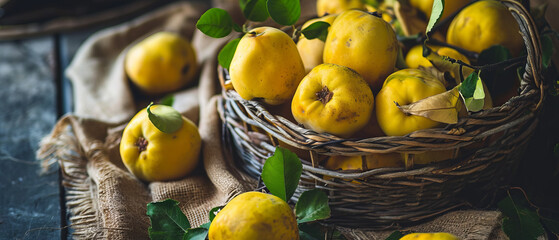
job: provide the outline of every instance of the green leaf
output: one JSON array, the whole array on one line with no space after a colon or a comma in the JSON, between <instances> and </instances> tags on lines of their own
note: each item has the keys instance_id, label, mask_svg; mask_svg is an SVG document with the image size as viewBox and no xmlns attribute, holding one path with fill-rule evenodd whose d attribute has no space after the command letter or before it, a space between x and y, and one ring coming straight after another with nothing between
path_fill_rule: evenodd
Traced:
<instances>
[{"instance_id":1,"label":"green leaf","mask_svg":"<svg viewBox=\"0 0 559 240\"><path fill-rule=\"evenodd\" d=\"M213 221L213 220L217 214L224 206L217 206L219 207L215 207L210 210L209 214L209 218L210 222Z\"/></svg>"},{"instance_id":2,"label":"green leaf","mask_svg":"<svg viewBox=\"0 0 559 240\"><path fill-rule=\"evenodd\" d=\"M189 228L183 236L182 240L205 240L208 234L208 229L200 227L198 228Z\"/></svg>"},{"instance_id":3,"label":"green leaf","mask_svg":"<svg viewBox=\"0 0 559 240\"><path fill-rule=\"evenodd\" d=\"M538 214L534 211L517 203L513 198L509 196L498 203L498 207L504 215L502 225L502 229L511 240L523 240L536 239L540 236L544 234L544 230L539 220Z\"/></svg>"},{"instance_id":4,"label":"green leaf","mask_svg":"<svg viewBox=\"0 0 559 240\"><path fill-rule=\"evenodd\" d=\"M208 222L203 224L199 227L202 228L209 229L209 228L211 224L211 222Z\"/></svg>"},{"instance_id":5,"label":"green leaf","mask_svg":"<svg viewBox=\"0 0 559 240\"><path fill-rule=\"evenodd\" d=\"M266 0L240 0L239 2L242 12L246 19L257 22L262 22L266 20L269 16L267 9Z\"/></svg>"},{"instance_id":6,"label":"green leaf","mask_svg":"<svg viewBox=\"0 0 559 240\"><path fill-rule=\"evenodd\" d=\"M320 224L316 223L306 223L302 224L298 224L299 230L299 235L301 240L321 240L326 238L324 237L325 233L323 230L323 228Z\"/></svg>"},{"instance_id":7,"label":"green leaf","mask_svg":"<svg viewBox=\"0 0 559 240\"><path fill-rule=\"evenodd\" d=\"M202 32L207 35L211 37L217 38L221 38L226 36L230 34L233 28L233 22L232 18L229 13L225 10L217 8L211 8L204 13L200 18L196 24L196 27Z\"/></svg>"},{"instance_id":8,"label":"green leaf","mask_svg":"<svg viewBox=\"0 0 559 240\"><path fill-rule=\"evenodd\" d=\"M479 77L477 73L476 72L472 72L464 81L461 85L459 89L460 93L463 97L465 99L473 97Z\"/></svg>"},{"instance_id":9,"label":"green leaf","mask_svg":"<svg viewBox=\"0 0 559 240\"><path fill-rule=\"evenodd\" d=\"M171 94L166 96L162 99L159 102L160 105L172 106L174 102L174 95Z\"/></svg>"},{"instance_id":10,"label":"green leaf","mask_svg":"<svg viewBox=\"0 0 559 240\"><path fill-rule=\"evenodd\" d=\"M267 0L267 6L268 12L271 18L277 23L286 26L294 25L300 17L301 13L301 8L299 0Z\"/></svg>"},{"instance_id":11,"label":"green leaf","mask_svg":"<svg viewBox=\"0 0 559 240\"><path fill-rule=\"evenodd\" d=\"M239 25L235 23L233 25L233 29L237 32L242 33L243 31L242 27Z\"/></svg>"},{"instance_id":12,"label":"green leaf","mask_svg":"<svg viewBox=\"0 0 559 240\"><path fill-rule=\"evenodd\" d=\"M236 38L227 43L220 51L218 55L218 61L221 66L226 69L229 69L232 60L236 50L238 43L239 45L240 38Z\"/></svg>"},{"instance_id":13,"label":"green leaf","mask_svg":"<svg viewBox=\"0 0 559 240\"><path fill-rule=\"evenodd\" d=\"M298 223L302 223L325 219L330 217L330 209L328 203L328 196L322 191L318 189L313 189L302 193L295 207L296 214Z\"/></svg>"},{"instance_id":14,"label":"green leaf","mask_svg":"<svg viewBox=\"0 0 559 240\"><path fill-rule=\"evenodd\" d=\"M429 19L429 21L427 25L426 32L427 36L430 36L430 33L432 29L439 20L444 10L445 1L443 0L434 0L433 3L431 15Z\"/></svg>"},{"instance_id":15,"label":"green leaf","mask_svg":"<svg viewBox=\"0 0 559 240\"><path fill-rule=\"evenodd\" d=\"M553 54L554 50L552 39L550 35L543 35L541 39L542 51L542 61L544 69L544 70L548 68L551 63L551 58Z\"/></svg>"},{"instance_id":16,"label":"green leaf","mask_svg":"<svg viewBox=\"0 0 559 240\"><path fill-rule=\"evenodd\" d=\"M182 127L183 123L182 115L172 107L164 105L153 105L153 103L150 103L147 108L148 117L155 127L161 131L165 133L169 133L169 134L173 133L177 131Z\"/></svg>"},{"instance_id":17,"label":"green leaf","mask_svg":"<svg viewBox=\"0 0 559 240\"><path fill-rule=\"evenodd\" d=\"M274 155L268 158L264 164L261 176L264 183L270 192L272 194L282 199L287 202L293 195L298 185L302 171L302 163L296 154L284 148L276 147Z\"/></svg>"},{"instance_id":18,"label":"green leaf","mask_svg":"<svg viewBox=\"0 0 559 240\"><path fill-rule=\"evenodd\" d=\"M189 227L191 226L187 218L178 206L179 202L171 199L168 199L160 202L147 203L147 214L150 219L151 225L148 230L149 235L152 240L159 239L181 239Z\"/></svg>"},{"instance_id":19,"label":"green leaf","mask_svg":"<svg viewBox=\"0 0 559 240\"><path fill-rule=\"evenodd\" d=\"M484 99L485 97L485 92L484 92L482 79L479 77L478 76L476 83L475 89L473 94L473 98L476 99Z\"/></svg>"},{"instance_id":20,"label":"green leaf","mask_svg":"<svg viewBox=\"0 0 559 240\"><path fill-rule=\"evenodd\" d=\"M405 236L402 232L398 231L396 231L394 232L385 239L386 240L398 240Z\"/></svg>"},{"instance_id":21,"label":"green leaf","mask_svg":"<svg viewBox=\"0 0 559 240\"><path fill-rule=\"evenodd\" d=\"M301 31L301 32L308 40L317 38L325 42L326 39L328 34L328 29L330 25L329 23L322 21L318 21L314 23L313 23Z\"/></svg>"},{"instance_id":22,"label":"green leaf","mask_svg":"<svg viewBox=\"0 0 559 240\"><path fill-rule=\"evenodd\" d=\"M553 219L540 216L541 221L546 228L551 232L556 235L559 235L559 221Z\"/></svg>"},{"instance_id":23,"label":"green leaf","mask_svg":"<svg viewBox=\"0 0 559 240\"><path fill-rule=\"evenodd\" d=\"M510 59L512 56L509 50L505 47L501 45L494 45L484 50L479 54L478 61L478 65L483 65L492 64L504 61Z\"/></svg>"}]
</instances>

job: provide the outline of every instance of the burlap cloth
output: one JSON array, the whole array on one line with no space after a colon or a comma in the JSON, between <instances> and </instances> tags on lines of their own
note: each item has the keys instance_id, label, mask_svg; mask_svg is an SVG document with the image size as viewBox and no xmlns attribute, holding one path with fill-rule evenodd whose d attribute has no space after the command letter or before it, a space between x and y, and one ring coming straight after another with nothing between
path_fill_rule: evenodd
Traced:
<instances>
[{"instance_id":1,"label":"burlap cloth","mask_svg":"<svg viewBox=\"0 0 559 240\"><path fill-rule=\"evenodd\" d=\"M215 206L223 205L238 194L256 188L256 181L246 176L235 167L231 155L222 144L221 123L217 110L220 90L216 72L216 53L228 39L213 39L206 37L195 29L195 23L207 6L181 2L154 11L135 20L99 32L90 37L79 50L66 72L72 82L74 90L75 112L60 119L50 135L43 140L38 155L47 166L58 163L63 171L63 182L66 192L66 204L71 214L70 221L76 239L106 238L111 239L148 239L147 230L150 224L146 211L146 203L172 198L180 202L180 207L195 227L208 221L208 211ZM201 65L199 82L176 93L174 107L198 124L203 143L201 161L195 173L179 181L142 183L127 171L121 161L118 148L122 131L128 120L141 108L145 107L151 99L136 95L124 74L123 57L128 46L151 33L162 30L177 32L190 39L198 53L198 60ZM464 210L451 212L428 222L402 230L410 230L418 232L450 232L464 239L506 239L500 230L501 214L497 211ZM395 230L381 231L366 231L355 229L339 228L349 239L384 239Z\"/></svg>"}]
</instances>

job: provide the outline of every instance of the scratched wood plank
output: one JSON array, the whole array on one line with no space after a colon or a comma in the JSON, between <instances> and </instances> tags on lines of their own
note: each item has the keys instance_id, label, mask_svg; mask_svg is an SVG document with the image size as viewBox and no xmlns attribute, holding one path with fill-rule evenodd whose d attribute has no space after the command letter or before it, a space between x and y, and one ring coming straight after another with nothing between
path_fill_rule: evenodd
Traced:
<instances>
[{"instance_id":1,"label":"scratched wood plank","mask_svg":"<svg viewBox=\"0 0 559 240\"><path fill-rule=\"evenodd\" d=\"M57 119L56 86L51 68L53 37L42 37L38 38L20 41L0 42L0 97L1 101L0 106L0 239L60 239L61 233L61 211L58 167L53 167L45 174L39 174L40 167L35 157L35 153L39 146L39 142L42 137L50 132Z\"/></svg>"}]
</instances>

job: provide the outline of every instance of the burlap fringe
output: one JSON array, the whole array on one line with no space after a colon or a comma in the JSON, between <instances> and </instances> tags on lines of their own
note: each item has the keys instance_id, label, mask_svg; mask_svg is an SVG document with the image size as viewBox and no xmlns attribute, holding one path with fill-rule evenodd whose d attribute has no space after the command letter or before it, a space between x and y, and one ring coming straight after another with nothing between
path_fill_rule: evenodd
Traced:
<instances>
[{"instance_id":1,"label":"burlap fringe","mask_svg":"<svg viewBox=\"0 0 559 240\"><path fill-rule=\"evenodd\" d=\"M73 130L68 117L64 117L59 121L50 134L43 138L40 144L40 148L37 153L37 157L41 162L42 170L46 171L54 165L58 163L62 172L62 181L65 191L66 205L70 213L70 226L73 230L73 239L91 239L106 238L102 226L99 225L99 216L95 201L97 193L97 188L87 173L87 160L78 140L74 134Z\"/></svg>"}]
</instances>

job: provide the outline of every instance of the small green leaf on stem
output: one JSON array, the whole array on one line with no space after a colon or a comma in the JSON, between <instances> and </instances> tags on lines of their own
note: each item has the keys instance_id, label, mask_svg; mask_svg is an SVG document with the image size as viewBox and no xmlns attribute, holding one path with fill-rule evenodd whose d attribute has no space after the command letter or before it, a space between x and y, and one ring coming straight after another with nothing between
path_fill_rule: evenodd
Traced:
<instances>
[{"instance_id":1,"label":"small green leaf on stem","mask_svg":"<svg viewBox=\"0 0 559 240\"><path fill-rule=\"evenodd\" d=\"M159 101L160 106L161 105L172 106L174 102L174 95L168 95L166 96Z\"/></svg>"},{"instance_id":2,"label":"small green leaf on stem","mask_svg":"<svg viewBox=\"0 0 559 240\"><path fill-rule=\"evenodd\" d=\"M318 189L313 189L302 193L295 207L296 214L298 223L302 223L325 219L330 217L330 209L328 203L328 196L322 191Z\"/></svg>"},{"instance_id":3,"label":"small green leaf on stem","mask_svg":"<svg viewBox=\"0 0 559 240\"><path fill-rule=\"evenodd\" d=\"M464 99L473 97L476 88L477 82L477 81L479 78L478 74L476 72L472 72L464 81L459 88L460 92Z\"/></svg>"},{"instance_id":4,"label":"small green leaf on stem","mask_svg":"<svg viewBox=\"0 0 559 240\"><path fill-rule=\"evenodd\" d=\"M318 21L314 23L313 23L301 31L301 32L308 40L317 38L324 42L325 42L328 34L328 29L330 25L329 23L322 21Z\"/></svg>"},{"instance_id":5,"label":"small green leaf on stem","mask_svg":"<svg viewBox=\"0 0 559 240\"><path fill-rule=\"evenodd\" d=\"M148 230L149 235L152 240L159 239L181 239L189 227L191 226L187 218L178 206L178 202L172 199L168 199L161 202L153 202L147 204L147 214L150 219L151 225Z\"/></svg>"},{"instance_id":6,"label":"small green leaf on stem","mask_svg":"<svg viewBox=\"0 0 559 240\"><path fill-rule=\"evenodd\" d=\"M302 163L296 154L284 148L276 147L275 154L268 158L264 164L261 177L265 185L271 193L287 202L293 195L298 185L302 171Z\"/></svg>"},{"instance_id":7,"label":"small green leaf on stem","mask_svg":"<svg viewBox=\"0 0 559 240\"><path fill-rule=\"evenodd\" d=\"M266 0L240 0L239 2L241 10L246 19L251 20L249 21L261 22L265 21L269 16L267 9Z\"/></svg>"},{"instance_id":8,"label":"small green leaf on stem","mask_svg":"<svg viewBox=\"0 0 559 240\"><path fill-rule=\"evenodd\" d=\"M177 131L182 127L183 123L182 115L172 107L164 105L153 105L153 103L150 103L147 108L148 117L155 127L161 131L165 133L169 133L169 134L173 133Z\"/></svg>"},{"instance_id":9,"label":"small green leaf on stem","mask_svg":"<svg viewBox=\"0 0 559 240\"><path fill-rule=\"evenodd\" d=\"M182 238L184 240L205 240L208 234L208 229L200 227L198 228L189 228L184 234Z\"/></svg>"},{"instance_id":10,"label":"small green leaf on stem","mask_svg":"<svg viewBox=\"0 0 559 240\"><path fill-rule=\"evenodd\" d=\"M299 18L301 14L301 8L299 0L267 0L267 6L268 12L271 18L277 23L286 26L290 26L295 24Z\"/></svg>"},{"instance_id":11,"label":"small green leaf on stem","mask_svg":"<svg viewBox=\"0 0 559 240\"><path fill-rule=\"evenodd\" d=\"M544 234L544 230L540 222L538 214L534 211L518 203L517 200L510 196L502 200L497 204L504 216L502 224L502 228L506 235L512 240L520 240L535 239Z\"/></svg>"},{"instance_id":12,"label":"small green leaf on stem","mask_svg":"<svg viewBox=\"0 0 559 240\"><path fill-rule=\"evenodd\" d=\"M232 60L236 50L238 43L239 45L240 38L236 38L227 43L220 51L218 55L218 61L221 66L226 69L229 69Z\"/></svg>"},{"instance_id":13,"label":"small green leaf on stem","mask_svg":"<svg viewBox=\"0 0 559 240\"><path fill-rule=\"evenodd\" d=\"M445 2L444 0L434 0L433 3L431 14L426 30L426 34L429 38L432 29L439 20L444 10Z\"/></svg>"},{"instance_id":14,"label":"small green leaf on stem","mask_svg":"<svg viewBox=\"0 0 559 240\"><path fill-rule=\"evenodd\" d=\"M196 24L196 26L200 31L209 36L215 38L221 38L226 36L230 34L233 28L233 22L232 18L229 13L225 10L217 8L211 8L204 13L200 18Z\"/></svg>"},{"instance_id":15,"label":"small green leaf on stem","mask_svg":"<svg viewBox=\"0 0 559 240\"><path fill-rule=\"evenodd\" d=\"M215 207L210 210L209 214L209 218L210 222L213 221L213 220L217 214L224 206L217 206L219 207Z\"/></svg>"},{"instance_id":16,"label":"small green leaf on stem","mask_svg":"<svg viewBox=\"0 0 559 240\"><path fill-rule=\"evenodd\" d=\"M481 66L481 65L485 65L497 63L510 59L512 56L509 50L505 47L501 45L494 45L482 51L479 55L477 63Z\"/></svg>"},{"instance_id":17,"label":"small green leaf on stem","mask_svg":"<svg viewBox=\"0 0 559 240\"><path fill-rule=\"evenodd\" d=\"M402 232L398 231L395 231L384 240L398 240L405 236Z\"/></svg>"}]
</instances>

